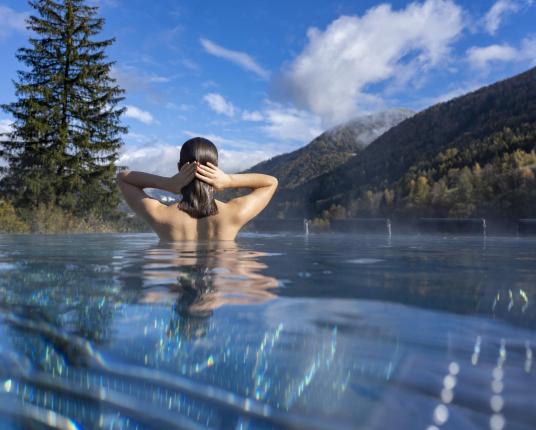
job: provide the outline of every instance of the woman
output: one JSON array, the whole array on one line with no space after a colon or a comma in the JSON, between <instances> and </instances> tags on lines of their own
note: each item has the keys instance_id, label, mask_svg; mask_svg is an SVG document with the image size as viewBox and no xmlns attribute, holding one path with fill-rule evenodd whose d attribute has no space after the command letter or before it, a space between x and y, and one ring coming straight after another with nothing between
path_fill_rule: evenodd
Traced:
<instances>
[{"instance_id":1,"label":"woman","mask_svg":"<svg viewBox=\"0 0 536 430\"><path fill-rule=\"evenodd\" d=\"M198 136L185 142L181 148L177 174L169 178L136 171L122 171L117 174L118 183L126 202L133 210L150 224L162 241L203 240L234 240L241 228L264 209L272 198L278 183L275 177L262 174L227 174L218 168L218 153L214 143ZM156 188L182 195L182 200L178 203L168 206L163 204L144 193L143 188ZM233 199L226 203L214 199L214 192L229 188L252 188L251 192L244 196Z\"/></svg>"}]
</instances>

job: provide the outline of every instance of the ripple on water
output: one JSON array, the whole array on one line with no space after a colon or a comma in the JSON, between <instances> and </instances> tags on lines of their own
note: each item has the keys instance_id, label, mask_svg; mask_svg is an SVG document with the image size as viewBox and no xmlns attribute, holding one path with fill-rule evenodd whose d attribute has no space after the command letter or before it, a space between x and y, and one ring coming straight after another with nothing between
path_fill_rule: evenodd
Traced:
<instances>
[{"instance_id":1,"label":"ripple on water","mask_svg":"<svg viewBox=\"0 0 536 430\"><path fill-rule=\"evenodd\" d=\"M384 259L370 258L357 258L359 259L355 259L347 260L346 262L354 264L372 264L379 263L385 261Z\"/></svg>"},{"instance_id":2,"label":"ripple on water","mask_svg":"<svg viewBox=\"0 0 536 430\"><path fill-rule=\"evenodd\" d=\"M356 241L353 237L313 236L307 238L250 235L234 243L214 247L201 244L159 245L155 236L106 235L93 238L85 237L3 239L0 261L0 430L30 410L42 416L70 418L82 428L262 428L422 428L528 428L536 421L534 352L536 343L536 242L488 239L485 248L473 239L393 238L385 248L385 240Z\"/></svg>"},{"instance_id":3,"label":"ripple on water","mask_svg":"<svg viewBox=\"0 0 536 430\"><path fill-rule=\"evenodd\" d=\"M6 271L11 270L15 268L15 265L11 263L4 262L0 262L0 271Z\"/></svg>"}]
</instances>

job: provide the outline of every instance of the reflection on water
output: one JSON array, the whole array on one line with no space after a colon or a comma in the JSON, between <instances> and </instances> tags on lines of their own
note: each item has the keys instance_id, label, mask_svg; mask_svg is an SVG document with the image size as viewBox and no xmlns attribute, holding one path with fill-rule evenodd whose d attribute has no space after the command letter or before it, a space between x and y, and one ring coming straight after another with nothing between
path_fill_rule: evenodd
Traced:
<instances>
[{"instance_id":1,"label":"reflection on water","mask_svg":"<svg viewBox=\"0 0 536 430\"><path fill-rule=\"evenodd\" d=\"M90 235L44 237L0 236L0 428L110 428L114 429L171 428L440 428L530 428L536 417L532 399L536 395L533 353L536 340L536 242L508 239L405 238L398 240L346 236L299 237L244 235L238 242L159 244L152 235Z\"/></svg>"}]
</instances>

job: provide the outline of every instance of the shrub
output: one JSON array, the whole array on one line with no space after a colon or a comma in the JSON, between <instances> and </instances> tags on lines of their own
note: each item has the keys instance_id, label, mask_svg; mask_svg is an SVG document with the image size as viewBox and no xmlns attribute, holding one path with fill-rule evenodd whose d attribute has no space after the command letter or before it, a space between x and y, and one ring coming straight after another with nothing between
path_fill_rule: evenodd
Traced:
<instances>
[{"instance_id":1,"label":"shrub","mask_svg":"<svg viewBox=\"0 0 536 430\"><path fill-rule=\"evenodd\" d=\"M5 233L25 233L29 231L28 225L20 218L15 209L9 201L5 200L0 200L0 232Z\"/></svg>"}]
</instances>

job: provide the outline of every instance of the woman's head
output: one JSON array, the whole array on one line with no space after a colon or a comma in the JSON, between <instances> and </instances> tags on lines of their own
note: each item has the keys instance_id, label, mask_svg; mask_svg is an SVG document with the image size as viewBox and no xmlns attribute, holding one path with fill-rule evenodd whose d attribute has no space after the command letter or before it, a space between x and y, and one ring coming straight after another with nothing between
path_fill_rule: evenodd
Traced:
<instances>
[{"instance_id":1,"label":"woman's head","mask_svg":"<svg viewBox=\"0 0 536 430\"><path fill-rule=\"evenodd\" d=\"M201 218L217 214L218 212L214 197L214 188L210 185L196 178L194 178L187 186L182 189L182 193L183 199L180 204L180 208L194 218ZM180 151L179 170L187 163L198 162L205 165L209 162L217 166L218 164L218 152L216 147L210 140L200 137L194 137L183 144Z\"/></svg>"}]
</instances>

